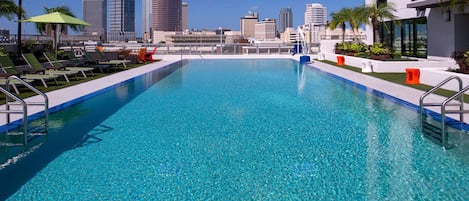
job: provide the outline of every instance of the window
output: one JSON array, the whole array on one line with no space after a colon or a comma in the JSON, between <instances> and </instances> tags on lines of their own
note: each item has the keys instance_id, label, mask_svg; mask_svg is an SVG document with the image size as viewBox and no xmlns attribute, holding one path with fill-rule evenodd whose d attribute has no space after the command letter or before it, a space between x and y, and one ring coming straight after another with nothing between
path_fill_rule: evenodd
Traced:
<instances>
[{"instance_id":1,"label":"window","mask_svg":"<svg viewBox=\"0 0 469 201\"><path fill-rule=\"evenodd\" d=\"M377 1L377 5L378 7L382 5L386 6L387 4L387 0L377 0L376 3Z\"/></svg>"},{"instance_id":2,"label":"window","mask_svg":"<svg viewBox=\"0 0 469 201\"><path fill-rule=\"evenodd\" d=\"M419 18L406 19L392 22L388 21L380 24L380 30L381 42L387 45L392 47L395 52L400 53L405 56L410 56L423 58L427 58L427 21L425 17L421 17Z\"/></svg>"}]
</instances>

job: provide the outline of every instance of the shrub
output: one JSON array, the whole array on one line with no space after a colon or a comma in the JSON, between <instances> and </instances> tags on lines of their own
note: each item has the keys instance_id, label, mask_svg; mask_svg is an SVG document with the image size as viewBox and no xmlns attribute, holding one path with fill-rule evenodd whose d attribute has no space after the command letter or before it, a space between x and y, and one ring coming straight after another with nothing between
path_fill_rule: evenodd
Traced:
<instances>
[{"instance_id":1,"label":"shrub","mask_svg":"<svg viewBox=\"0 0 469 201\"><path fill-rule=\"evenodd\" d=\"M395 59L401 59L402 58L402 54L397 52L393 52L392 54L392 58Z\"/></svg>"},{"instance_id":2,"label":"shrub","mask_svg":"<svg viewBox=\"0 0 469 201\"><path fill-rule=\"evenodd\" d=\"M390 49L386 47L381 43L376 43L372 45L371 45L369 49L370 49L370 53L376 55L381 55L390 54L392 53Z\"/></svg>"},{"instance_id":3,"label":"shrub","mask_svg":"<svg viewBox=\"0 0 469 201\"><path fill-rule=\"evenodd\" d=\"M469 73L469 50L465 50L467 51L455 51L451 53L451 58L454 59L459 66L460 71L464 73Z\"/></svg>"},{"instance_id":4,"label":"shrub","mask_svg":"<svg viewBox=\"0 0 469 201\"><path fill-rule=\"evenodd\" d=\"M371 55L367 52L358 52L353 55L356 57L366 58L370 56Z\"/></svg>"},{"instance_id":5,"label":"shrub","mask_svg":"<svg viewBox=\"0 0 469 201\"><path fill-rule=\"evenodd\" d=\"M0 56L8 56L8 54L4 49L3 47L0 47Z\"/></svg>"},{"instance_id":6,"label":"shrub","mask_svg":"<svg viewBox=\"0 0 469 201\"><path fill-rule=\"evenodd\" d=\"M361 52L365 52L367 49L366 45L362 43L351 43L349 47L350 50L356 53Z\"/></svg>"},{"instance_id":7,"label":"shrub","mask_svg":"<svg viewBox=\"0 0 469 201\"><path fill-rule=\"evenodd\" d=\"M451 54L451 58L458 62L463 62L463 61L467 63L469 63L468 61L469 55L469 50L465 51L453 51Z\"/></svg>"}]
</instances>

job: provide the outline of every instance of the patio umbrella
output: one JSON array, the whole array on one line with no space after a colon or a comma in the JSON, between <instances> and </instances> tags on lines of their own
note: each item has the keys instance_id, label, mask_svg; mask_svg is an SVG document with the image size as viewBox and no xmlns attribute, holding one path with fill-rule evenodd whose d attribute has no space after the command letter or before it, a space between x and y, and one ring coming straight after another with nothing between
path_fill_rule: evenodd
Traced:
<instances>
[{"instance_id":1,"label":"patio umbrella","mask_svg":"<svg viewBox=\"0 0 469 201\"><path fill-rule=\"evenodd\" d=\"M92 25L82 20L59 12L53 12L51 13L50 13L33 17L23 20L21 21L24 22L40 23L49 24L58 24L75 25L90 26ZM55 47L54 47L57 53L59 37L60 29L61 26L57 26L57 35Z\"/></svg>"}]
</instances>

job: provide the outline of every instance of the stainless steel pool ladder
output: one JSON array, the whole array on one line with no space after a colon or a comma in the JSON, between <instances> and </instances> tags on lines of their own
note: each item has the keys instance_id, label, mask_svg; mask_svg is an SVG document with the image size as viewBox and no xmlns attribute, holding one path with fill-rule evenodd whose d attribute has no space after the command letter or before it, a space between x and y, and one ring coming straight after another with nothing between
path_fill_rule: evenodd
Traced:
<instances>
[{"instance_id":1,"label":"stainless steel pool ladder","mask_svg":"<svg viewBox=\"0 0 469 201\"><path fill-rule=\"evenodd\" d=\"M22 129L23 140L22 138L23 143L21 144L26 145L28 142L28 135L43 135L48 133L48 113L49 115L48 107L49 109L48 102L48 96L33 86L26 82L16 76L11 76L6 79L5 88L0 87L0 91L6 96L5 109L1 110L0 109L0 113L6 114L6 124L12 123L11 122L10 114L22 114ZM37 132L33 133L28 130L28 106L44 106L44 130L41 132ZM44 102L26 102L21 98L11 92L10 88L10 84L14 79L37 94L43 97ZM19 105L21 109L13 109L10 107L14 105Z\"/></svg>"},{"instance_id":2,"label":"stainless steel pool ladder","mask_svg":"<svg viewBox=\"0 0 469 201\"><path fill-rule=\"evenodd\" d=\"M442 147L446 149L448 145L448 135L446 125L446 114L459 114L459 121L462 122L464 121L464 113L469 113L469 110L464 110L464 93L469 90L469 85L463 88L463 84L461 78L454 75L447 78L420 96L420 101L419 106L421 128L423 133L428 134L434 139L440 142ZM455 94L445 99L442 103L438 102L434 103L430 102L427 103L423 101L428 95L433 93L452 80L458 80L458 90ZM441 120L439 128L427 123L424 119L424 107L440 107ZM447 109L446 106L455 106L459 109Z\"/></svg>"}]
</instances>

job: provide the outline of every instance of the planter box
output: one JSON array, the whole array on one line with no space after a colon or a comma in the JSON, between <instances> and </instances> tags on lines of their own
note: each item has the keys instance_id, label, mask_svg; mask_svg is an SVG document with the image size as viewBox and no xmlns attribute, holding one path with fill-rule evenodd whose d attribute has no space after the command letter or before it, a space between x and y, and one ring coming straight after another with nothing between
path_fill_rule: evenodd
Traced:
<instances>
[{"instance_id":1,"label":"planter box","mask_svg":"<svg viewBox=\"0 0 469 201\"><path fill-rule=\"evenodd\" d=\"M447 61L422 60L416 61L381 61L364 58L362 58L351 56L341 55L339 56L344 56L345 60L345 65L356 67L361 69L365 67L366 65L370 64L372 72L385 73L406 73L405 68L442 68L446 69L451 68L456 68L457 66L455 62L450 59ZM336 57L338 54L324 52L323 54L325 59L332 61L336 61Z\"/></svg>"}]
</instances>

